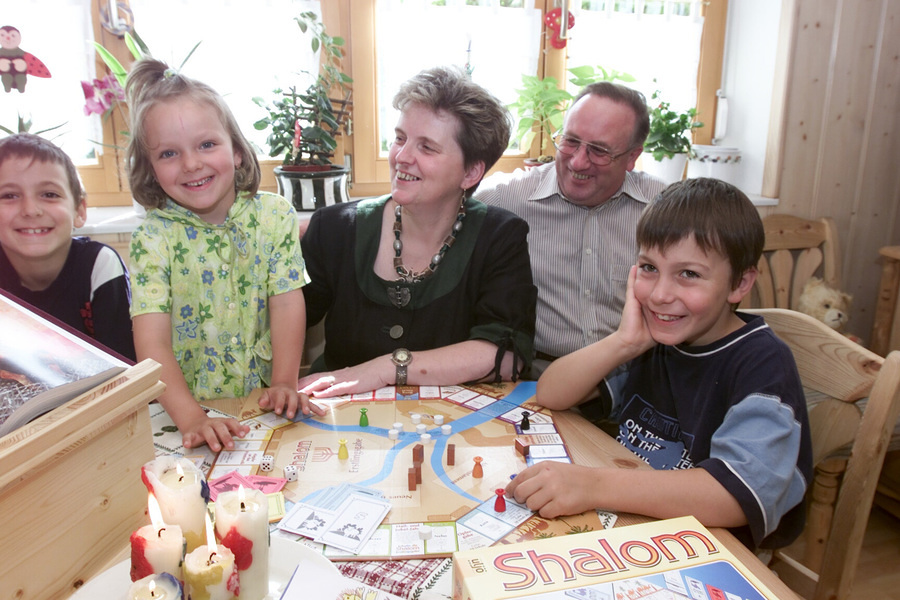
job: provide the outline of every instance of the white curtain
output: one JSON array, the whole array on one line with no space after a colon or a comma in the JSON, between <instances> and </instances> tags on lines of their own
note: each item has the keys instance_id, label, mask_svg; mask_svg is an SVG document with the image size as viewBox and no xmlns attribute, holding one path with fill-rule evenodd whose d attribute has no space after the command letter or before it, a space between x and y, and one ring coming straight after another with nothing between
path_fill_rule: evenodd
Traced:
<instances>
[{"instance_id":1,"label":"white curtain","mask_svg":"<svg viewBox=\"0 0 900 600\"><path fill-rule=\"evenodd\" d=\"M515 88L520 87L522 73L537 74L542 20L541 12L533 7L533 0L523 8L503 8L495 1L486 6L470 6L460 2L447 2L448 6L434 6L424 2L403 2L399 0L377 0L376 5L377 97L379 116L378 130L382 153L386 153L386 145L392 138L398 115L391 106L392 98L403 82L424 68L440 65L470 66L473 81L487 88L506 104L515 101Z\"/></svg>"},{"instance_id":2,"label":"white curtain","mask_svg":"<svg viewBox=\"0 0 900 600\"><path fill-rule=\"evenodd\" d=\"M574 9L575 25L570 31L570 39L567 46L569 67L586 65L597 66L629 73L637 79L631 85L643 92L649 101L654 90L660 90L664 100L669 101L674 109L683 110L696 105L696 86L703 18L699 16L699 2L692 2L689 16L671 14L672 3L666 3L666 15L641 15L643 2L632 3L606 2L602 10ZM627 12L617 12L618 6L626 6Z\"/></svg>"},{"instance_id":3,"label":"white curtain","mask_svg":"<svg viewBox=\"0 0 900 600\"><path fill-rule=\"evenodd\" d=\"M254 122L265 116L265 112L251 101L256 95L270 101L273 97L272 90L278 86L285 88L294 83L303 91L318 72L318 53L313 55L310 45L310 34L301 32L294 18L302 12L313 11L321 16L319 0L130 0L136 30L156 57L166 61L173 69L180 64L197 42L202 42L181 71L185 74L209 84L225 97L245 136L257 145L262 156L267 155L266 132L258 132L253 127Z\"/></svg>"}]
</instances>

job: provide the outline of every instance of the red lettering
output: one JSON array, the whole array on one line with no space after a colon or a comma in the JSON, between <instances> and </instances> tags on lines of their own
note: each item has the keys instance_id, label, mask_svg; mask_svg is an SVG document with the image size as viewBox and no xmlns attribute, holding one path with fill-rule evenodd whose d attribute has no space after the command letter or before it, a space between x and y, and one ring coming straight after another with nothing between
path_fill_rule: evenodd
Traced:
<instances>
[{"instance_id":1,"label":"red lettering","mask_svg":"<svg viewBox=\"0 0 900 600\"><path fill-rule=\"evenodd\" d=\"M657 549L649 543L640 541L629 541L622 544L619 549L619 552L622 557L633 565L644 567L650 567L660 563L660 555ZM634 548L640 548L646 551L647 555L645 559L636 558L632 552Z\"/></svg>"},{"instance_id":2,"label":"red lettering","mask_svg":"<svg viewBox=\"0 0 900 600\"><path fill-rule=\"evenodd\" d=\"M555 582L544 567L544 561L549 561L554 562L562 568L564 578L563 581L569 581L574 579L575 575L567 561L561 556L554 554L546 554L538 555L532 550L528 550L526 553L534 566L543 583L547 584Z\"/></svg>"},{"instance_id":3,"label":"red lettering","mask_svg":"<svg viewBox=\"0 0 900 600\"><path fill-rule=\"evenodd\" d=\"M574 570L580 574L591 577L609 574L616 572L605 557L597 551L585 548L579 548L570 551L570 556L575 559L574 566ZM590 569L588 565L596 562L600 564L600 568Z\"/></svg>"},{"instance_id":4,"label":"red lettering","mask_svg":"<svg viewBox=\"0 0 900 600\"><path fill-rule=\"evenodd\" d=\"M518 552L514 553L507 553L499 555L494 559L493 564L496 569L502 573L513 575L521 575L523 580L513 583L503 583L505 590L521 590L526 589L534 585L536 579L533 572L527 568L514 566L507 564L507 561L517 560L523 558L521 553Z\"/></svg>"}]
</instances>

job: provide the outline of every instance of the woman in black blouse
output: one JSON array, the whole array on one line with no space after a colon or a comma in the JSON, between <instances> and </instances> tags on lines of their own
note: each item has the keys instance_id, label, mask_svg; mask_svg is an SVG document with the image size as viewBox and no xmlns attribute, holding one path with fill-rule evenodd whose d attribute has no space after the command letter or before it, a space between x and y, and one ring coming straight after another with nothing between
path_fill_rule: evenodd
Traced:
<instances>
[{"instance_id":1,"label":"woman in black blouse","mask_svg":"<svg viewBox=\"0 0 900 600\"><path fill-rule=\"evenodd\" d=\"M403 84L392 103L401 113L389 155L391 195L380 198L336 205L316 210L301 243L311 281L304 289L309 326L325 318L325 350L299 384L300 390L321 397L366 391L389 385L443 385L485 380L515 380L531 363L537 289L533 286L527 247L527 223L505 210L487 206L470 198L487 170L495 164L507 146L510 133L509 114L500 102L459 69L442 67L425 70Z\"/></svg>"}]
</instances>

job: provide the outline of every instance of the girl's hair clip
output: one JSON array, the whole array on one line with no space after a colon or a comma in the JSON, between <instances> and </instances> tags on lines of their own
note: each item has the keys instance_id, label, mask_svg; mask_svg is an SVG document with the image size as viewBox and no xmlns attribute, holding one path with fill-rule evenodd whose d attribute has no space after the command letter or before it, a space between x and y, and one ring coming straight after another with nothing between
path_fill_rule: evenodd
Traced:
<instances>
[{"instance_id":1,"label":"girl's hair clip","mask_svg":"<svg viewBox=\"0 0 900 600\"><path fill-rule=\"evenodd\" d=\"M177 74L175 70L171 68L168 68L164 70L163 76L165 79L169 79L173 77Z\"/></svg>"}]
</instances>

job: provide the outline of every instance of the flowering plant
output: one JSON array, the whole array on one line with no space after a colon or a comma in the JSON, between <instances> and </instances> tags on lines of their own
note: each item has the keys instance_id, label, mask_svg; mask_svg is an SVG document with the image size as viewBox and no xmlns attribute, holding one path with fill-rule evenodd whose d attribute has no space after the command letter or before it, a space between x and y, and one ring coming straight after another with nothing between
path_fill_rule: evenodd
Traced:
<instances>
[{"instance_id":1,"label":"flowering plant","mask_svg":"<svg viewBox=\"0 0 900 600\"><path fill-rule=\"evenodd\" d=\"M81 82L85 100L84 113L88 116L92 114L105 115L116 103L125 101L125 94L124 90L115 77L111 74L99 79L95 78L93 82L85 81Z\"/></svg>"},{"instance_id":2,"label":"flowering plant","mask_svg":"<svg viewBox=\"0 0 900 600\"><path fill-rule=\"evenodd\" d=\"M644 145L644 152L651 153L656 161L661 161L666 157L671 158L676 154L689 152L691 147L691 139L687 136L695 128L702 127L703 123L694 120L698 113L694 107L682 112L677 112L671 109L669 103L661 100L659 89L652 94L651 99L660 101L655 106L649 106L650 130Z\"/></svg>"},{"instance_id":3,"label":"flowering plant","mask_svg":"<svg viewBox=\"0 0 900 600\"><path fill-rule=\"evenodd\" d=\"M294 19L303 33L311 33L311 49L314 53L321 50L323 58L321 70L314 83L301 93L293 85L288 89L277 88L273 92L275 98L268 102L259 96L252 99L255 103L266 110L267 115L254 123L254 129L261 131L269 130L267 141L270 157L283 156L282 165L328 165L337 147L337 139L348 115L351 78L339 69L344 55L344 39L327 35L324 25L313 12L305 12ZM341 100L332 100L328 94L332 90L341 92L345 97ZM339 111L334 108L336 103L340 105Z\"/></svg>"}]
</instances>

